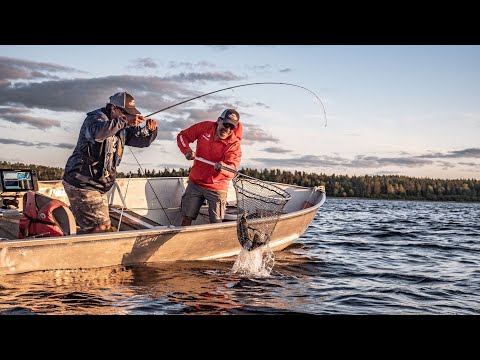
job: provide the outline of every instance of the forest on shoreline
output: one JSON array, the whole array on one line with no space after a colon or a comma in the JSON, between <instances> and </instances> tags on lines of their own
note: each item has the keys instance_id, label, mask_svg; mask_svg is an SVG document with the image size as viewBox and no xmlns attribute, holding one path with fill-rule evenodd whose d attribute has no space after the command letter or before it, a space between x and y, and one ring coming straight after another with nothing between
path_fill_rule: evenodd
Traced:
<instances>
[{"instance_id":1,"label":"forest on shoreline","mask_svg":"<svg viewBox=\"0 0 480 360\"><path fill-rule=\"evenodd\" d=\"M345 175L308 173L301 171L282 171L278 169L266 169L260 170L241 167L240 172L246 175L262 180L309 187L324 185L326 189L327 196L334 197L347 197L379 199L416 200L444 201L480 202L480 180L474 179L445 179L419 178L396 175L375 175L351 176ZM0 169L28 169L35 170L39 181L56 180L63 178L63 168L0 161ZM155 169L142 172L139 168L136 173L131 173L131 177L179 177L188 176L190 170L181 168L177 170L165 168L161 171ZM117 177L129 177L130 173L119 172Z\"/></svg>"}]
</instances>

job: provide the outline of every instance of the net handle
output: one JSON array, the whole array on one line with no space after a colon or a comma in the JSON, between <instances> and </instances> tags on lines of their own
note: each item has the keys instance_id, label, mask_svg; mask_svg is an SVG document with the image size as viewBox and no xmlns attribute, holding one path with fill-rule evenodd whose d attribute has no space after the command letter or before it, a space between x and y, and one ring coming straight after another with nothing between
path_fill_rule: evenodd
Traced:
<instances>
[{"instance_id":1,"label":"net handle","mask_svg":"<svg viewBox=\"0 0 480 360\"><path fill-rule=\"evenodd\" d=\"M196 159L194 160L198 160L205 163L210 164L210 165L215 166L216 163L209 160L203 159L205 158L199 157L198 156L194 158ZM231 168L226 166L220 165L221 168L228 171L233 173L237 175L241 174L237 171Z\"/></svg>"},{"instance_id":2,"label":"net handle","mask_svg":"<svg viewBox=\"0 0 480 360\"><path fill-rule=\"evenodd\" d=\"M240 176L254 180L258 182L260 182L262 181L258 179L244 174L237 171L229 167L222 165L220 165L221 169L231 172L237 175L238 176ZM216 164L215 162L205 159L201 157L196 156L194 160L198 160L205 163L209 164L213 166Z\"/></svg>"}]
</instances>

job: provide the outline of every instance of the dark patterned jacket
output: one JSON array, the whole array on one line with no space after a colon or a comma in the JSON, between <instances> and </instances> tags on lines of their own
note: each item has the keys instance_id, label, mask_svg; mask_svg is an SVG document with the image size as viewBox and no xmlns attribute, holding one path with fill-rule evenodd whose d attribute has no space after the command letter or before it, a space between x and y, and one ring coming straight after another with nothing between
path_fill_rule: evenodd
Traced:
<instances>
[{"instance_id":1,"label":"dark patterned jacket","mask_svg":"<svg viewBox=\"0 0 480 360\"><path fill-rule=\"evenodd\" d=\"M122 116L110 120L105 113L105 107L88 113L81 128L77 144L72 154L67 161L63 178L67 183L80 188L88 188L97 190L103 193L107 192L114 184L117 173L117 168L121 161L124 145L139 147L147 147L155 140L158 130L150 131L146 127L134 126L128 126L126 117Z\"/></svg>"}]
</instances>

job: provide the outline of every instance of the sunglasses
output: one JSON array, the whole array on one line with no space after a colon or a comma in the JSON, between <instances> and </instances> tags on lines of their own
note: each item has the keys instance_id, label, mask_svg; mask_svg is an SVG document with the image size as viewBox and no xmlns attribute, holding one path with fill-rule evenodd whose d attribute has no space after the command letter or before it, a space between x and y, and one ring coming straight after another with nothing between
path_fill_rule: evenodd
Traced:
<instances>
[{"instance_id":1,"label":"sunglasses","mask_svg":"<svg viewBox=\"0 0 480 360\"><path fill-rule=\"evenodd\" d=\"M230 123L226 123L224 122L222 123L224 127L233 131L235 128L236 127L232 124Z\"/></svg>"},{"instance_id":2,"label":"sunglasses","mask_svg":"<svg viewBox=\"0 0 480 360\"><path fill-rule=\"evenodd\" d=\"M124 115L129 115L123 108L119 107L116 108Z\"/></svg>"}]
</instances>

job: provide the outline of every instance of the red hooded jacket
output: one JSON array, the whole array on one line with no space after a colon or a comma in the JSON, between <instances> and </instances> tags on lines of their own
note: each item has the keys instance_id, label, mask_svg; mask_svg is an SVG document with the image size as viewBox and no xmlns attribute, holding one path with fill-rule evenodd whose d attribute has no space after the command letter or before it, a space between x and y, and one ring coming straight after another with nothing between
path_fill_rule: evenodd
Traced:
<instances>
[{"instance_id":1,"label":"red hooded jacket","mask_svg":"<svg viewBox=\"0 0 480 360\"><path fill-rule=\"evenodd\" d=\"M212 162L220 162L224 165L235 170L238 170L242 154L240 140L233 131L227 139L223 140L216 138L215 134L217 123L210 121L203 121L179 132L177 136L177 144L180 150L184 154L191 150L189 144L197 140L196 155ZM190 171L189 180L202 187L211 190L227 191L229 182L236 174L222 169L217 172L212 165L197 161L195 161Z\"/></svg>"}]
</instances>

